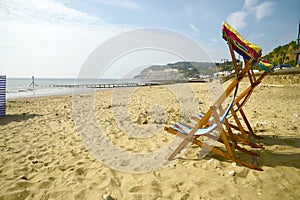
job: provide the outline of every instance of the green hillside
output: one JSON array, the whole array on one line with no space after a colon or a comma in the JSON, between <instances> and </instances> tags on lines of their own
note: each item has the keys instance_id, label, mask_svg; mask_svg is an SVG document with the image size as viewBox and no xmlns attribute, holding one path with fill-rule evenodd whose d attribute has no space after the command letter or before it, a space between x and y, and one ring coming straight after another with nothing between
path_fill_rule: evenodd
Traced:
<instances>
[{"instance_id":1,"label":"green hillside","mask_svg":"<svg viewBox=\"0 0 300 200\"><path fill-rule=\"evenodd\" d=\"M261 57L272 63L275 65L278 65L282 63L286 64L290 64L291 66L295 66L296 64L296 60L295 62L296 56L297 55L291 55L290 52L294 51L298 48L295 40L291 42L282 46L281 45L277 47L271 52Z\"/></svg>"},{"instance_id":2,"label":"green hillside","mask_svg":"<svg viewBox=\"0 0 300 200\"><path fill-rule=\"evenodd\" d=\"M153 65L141 71L139 75L138 75L133 78L147 78L151 77L155 79L163 79L170 78L170 74L174 77L176 73L177 75L177 79L178 77L185 78L189 78L193 77L198 74L206 75L210 75L214 73L215 71L215 63L203 62L185 61L181 61L179 62L173 63L169 63L165 65Z\"/></svg>"},{"instance_id":3,"label":"green hillside","mask_svg":"<svg viewBox=\"0 0 300 200\"><path fill-rule=\"evenodd\" d=\"M170 63L163 65L153 65L143 70L137 75L133 78L147 79L151 79L155 80L157 79L161 79L190 78L195 77L198 75L211 75L216 72L229 71L233 70L233 66L232 61L226 61L221 63L184 61L174 63ZM291 55L290 52L294 51L298 48L295 40L289 43L281 46L276 47L273 51L261 57L272 63L276 66L282 63L286 64L290 64L292 66L296 66L296 55ZM262 70L260 67L257 66L253 69ZM237 61L238 65L242 64L239 59Z\"/></svg>"}]
</instances>

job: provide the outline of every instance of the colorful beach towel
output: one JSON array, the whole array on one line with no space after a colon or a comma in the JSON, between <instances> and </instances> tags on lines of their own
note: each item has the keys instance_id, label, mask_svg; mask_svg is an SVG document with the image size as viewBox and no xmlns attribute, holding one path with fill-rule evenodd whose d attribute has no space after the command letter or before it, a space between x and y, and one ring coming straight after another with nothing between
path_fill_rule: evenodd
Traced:
<instances>
[{"instance_id":1,"label":"colorful beach towel","mask_svg":"<svg viewBox=\"0 0 300 200\"><path fill-rule=\"evenodd\" d=\"M227 42L229 37L233 42L233 46L234 50L248 60L251 58L257 59L258 58L262 55L261 54L262 49L258 46L252 43L251 43L245 39L235 30L228 24L225 21L224 23L223 21L222 26L223 37Z\"/></svg>"}]
</instances>

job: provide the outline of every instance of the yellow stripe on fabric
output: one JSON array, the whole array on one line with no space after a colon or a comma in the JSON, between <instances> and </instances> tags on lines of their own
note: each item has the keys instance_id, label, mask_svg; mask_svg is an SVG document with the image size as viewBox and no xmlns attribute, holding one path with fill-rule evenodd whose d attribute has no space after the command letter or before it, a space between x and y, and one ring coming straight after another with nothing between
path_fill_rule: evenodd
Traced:
<instances>
[{"instance_id":1,"label":"yellow stripe on fabric","mask_svg":"<svg viewBox=\"0 0 300 200\"><path fill-rule=\"evenodd\" d=\"M233 33L243 42L258 53L262 50L262 48L250 42L245 39L235 30L228 24L225 22L223 22L222 25L223 25Z\"/></svg>"}]
</instances>

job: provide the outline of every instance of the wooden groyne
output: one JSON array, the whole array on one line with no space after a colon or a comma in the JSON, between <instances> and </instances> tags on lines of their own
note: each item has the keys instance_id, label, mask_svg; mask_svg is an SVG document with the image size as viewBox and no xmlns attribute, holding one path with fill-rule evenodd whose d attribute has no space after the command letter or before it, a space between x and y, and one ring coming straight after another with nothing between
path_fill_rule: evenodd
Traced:
<instances>
[{"instance_id":1,"label":"wooden groyne","mask_svg":"<svg viewBox=\"0 0 300 200\"><path fill-rule=\"evenodd\" d=\"M106 83L88 84L62 84L46 85L40 86L43 87L64 88L111 88L130 87L138 87L149 86L164 85L180 83L184 83L188 81L186 80L154 80L156 81L152 81L140 83L127 82L123 83Z\"/></svg>"},{"instance_id":2,"label":"wooden groyne","mask_svg":"<svg viewBox=\"0 0 300 200\"><path fill-rule=\"evenodd\" d=\"M120 83L116 84L64 84L48 85L47 87L64 88L107 88L124 87L132 87L143 86L136 83Z\"/></svg>"}]
</instances>

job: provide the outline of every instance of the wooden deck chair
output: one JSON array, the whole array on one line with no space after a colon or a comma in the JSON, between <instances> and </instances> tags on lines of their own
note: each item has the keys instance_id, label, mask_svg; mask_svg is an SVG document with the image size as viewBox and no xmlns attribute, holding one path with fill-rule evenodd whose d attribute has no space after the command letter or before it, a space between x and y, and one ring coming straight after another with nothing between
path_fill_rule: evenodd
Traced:
<instances>
[{"instance_id":1,"label":"wooden deck chair","mask_svg":"<svg viewBox=\"0 0 300 200\"><path fill-rule=\"evenodd\" d=\"M222 25L223 38L228 42L232 59L235 60L235 58L232 48L241 55L243 56L245 64L250 61L248 60L252 60L258 63L258 65L265 71L257 78L253 71L252 67L248 69L246 73L249 79L250 86L237 97L232 107L231 113L235 121L236 124L230 123L231 127L241 132L242 136L237 139L242 142L251 146L255 148L263 148L262 146L254 143L250 141L249 136L258 139L262 139L263 137L256 135L253 130L242 108L249 99L255 87L259 85L264 77L269 73L273 71L273 67L271 64L264 60L257 62L261 54L261 48L256 45L251 43L240 36L238 32L237 32L225 22ZM241 122L239 119L238 115L239 113L246 125L247 130L243 127ZM236 66L236 61L232 63Z\"/></svg>"},{"instance_id":2,"label":"wooden deck chair","mask_svg":"<svg viewBox=\"0 0 300 200\"><path fill-rule=\"evenodd\" d=\"M257 166L256 158L257 154L239 146L237 142L239 139L233 133L230 125L227 119L229 111L231 111L235 101L237 89L239 83L253 66L257 63L257 59L261 53L261 49L257 46L252 44L244 39L236 32L231 30L228 32L224 31L224 27L227 31L229 26L227 23L223 23L222 30L223 28L223 37L227 40L234 67L236 77L233 81L227 88L225 91L198 122L194 127L190 127L180 122L170 127L165 127L165 130L175 135L181 136L185 139L174 151L168 159L171 160L190 142L200 146L227 159L232 160L249 168L262 171L262 169ZM206 144L197 139L200 135L212 138L225 146L225 150ZM235 156L235 150L238 150L253 157L254 164L239 159ZM242 55L245 59L245 65L243 69L239 69L235 58L234 51L235 51ZM230 103L225 110L222 105L233 91L234 94ZM218 138L210 134L212 130L218 130L221 137Z\"/></svg>"},{"instance_id":3,"label":"wooden deck chair","mask_svg":"<svg viewBox=\"0 0 300 200\"><path fill-rule=\"evenodd\" d=\"M256 135L253 130L242 108L250 97L255 87L260 84L263 78L269 73L273 71L273 66L265 60L261 60L258 64L264 71L257 79L252 67L248 68L247 69L246 73L249 79L250 86L238 96L232 106L231 115L234 119L236 123L229 123L232 128L241 132L242 137L236 136L237 140L254 148L265 148L262 146L251 142L249 137L253 137L257 139L262 139L263 137ZM261 48L256 45L251 43L242 37L242 36L226 23L224 22L222 25L223 38L227 41L229 46L231 55L233 62L235 68L238 68L234 54L233 50L243 56L245 64L250 60L257 61L261 54ZM246 128L243 127L241 121L239 120L238 113L246 124ZM200 115L194 116L191 118L197 120L202 116Z\"/></svg>"},{"instance_id":4,"label":"wooden deck chair","mask_svg":"<svg viewBox=\"0 0 300 200\"><path fill-rule=\"evenodd\" d=\"M258 139L263 139L263 137L255 134L248 120L244 111L243 112L243 107L245 104L249 99L255 88L256 87L260 84L262 80L268 73L272 72L273 68L272 64L271 64L264 60L262 60L257 64L265 71L258 76L257 78L252 69L250 69L247 73L249 80L250 85L236 98L231 110L231 115L233 116L235 123L230 123L230 126L234 129L240 131L243 137L240 141L251 146L251 147L258 148L264 148L263 146L256 144L255 144L250 141L250 137L252 137ZM246 126L246 128L243 127L241 122L239 118L239 116L242 118Z\"/></svg>"},{"instance_id":5,"label":"wooden deck chair","mask_svg":"<svg viewBox=\"0 0 300 200\"><path fill-rule=\"evenodd\" d=\"M218 99L210 108L197 124L193 128L181 122L179 122L170 127L165 127L165 130L172 134L185 138L182 142L174 151L169 157L169 160L171 160L190 142L191 142L214 153L227 159L232 160L239 164L243 165L252 169L261 170L259 171L263 170L257 166L256 156L260 156L259 155L244 148L238 145L235 137L227 120L227 117L232 107L235 100L239 82L236 78L228 87L222 95ZM224 149L219 148L215 146L211 146L197 139L202 136L214 139L217 142L224 145ZM241 151L241 152L246 154L252 156L254 163L253 164L239 159L235 156L235 150ZM222 107L223 103L228 99L230 95L232 95L231 100L227 107L225 108ZM220 137L216 136L211 132L215 130L219 131Z\"/></svg>"},{"instance_id":6,"label":"wooden deck chair","mask_svg":"<svg viewBox=\"0 0 300 200\"><path fill-rule=\"evenodd\" d=\"M6 76L0 75L0 116L5 116L6 112Z\"/></svg>"},{"instance_id":7,"label":"wooden deck chair","mask_svg":"<svg viewBox=\"0 0 300 200\"><path fill-rule=\"evenodd\" d=\"M165 130L170 133L185 138L182 142L174 151L169 157L169 160L171 160L190 142L210 151L229 160L235 161L237 163L252 169L254 169L262 171L262 169L257 166L256 156L260 156L259 155L246 149L239 146L235 137L228 122L227 117L230 112L234 102L238 88L239 81L236 78L219 98L210 108L198 123L193 127L187 125L181 122L178 122L170 127L165 127ZM213 139L220 144L222 144L224 148L222 149L218 147L209 145L197 139L202 136L207 137ZM252 156L254 162L253 164L242 160L236 157L235 150L237 150L250 156ZM223 104L230 95L232 95L231 100L227 107L225 108L222 107ZM219 137L212 133L216 129L219 133Z\"/></svg>"}]
</instances>

